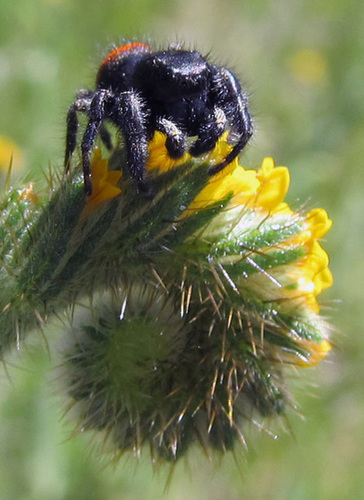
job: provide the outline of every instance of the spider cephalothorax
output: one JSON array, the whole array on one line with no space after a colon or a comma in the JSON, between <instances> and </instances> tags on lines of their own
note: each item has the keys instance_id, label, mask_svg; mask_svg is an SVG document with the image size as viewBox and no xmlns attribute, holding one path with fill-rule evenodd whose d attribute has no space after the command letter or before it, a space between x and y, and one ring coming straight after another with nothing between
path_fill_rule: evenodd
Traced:
<instances>
[{"instance_id":1,"label":"spider cephalothorax","mask_svg":"<svg viewBox=\"0 0 364 500\"><path fill-rule=\"evenodd\" d=\"M100 65L96 81L96 90L80 90L68 112L65 163L67 170L75 147L78 124L77 113L82 112L88 116L88 121L81 144L85 189L89 196L92 192L92 185L90 167L90 155L98 132L107 147L112 148L110 137L104 125L105 120L111 122L121 131L125 144L129 174L135 180L140 191L148 192L149 188L145 178L145 167L148 156L148 142L156 131L161 131L167 136L166 147L171 158L180 158L188 150L194 158L211 150L227 128L233 141L232 151L218 164L209 168L210 175L217 173L230 163L243 149L253 134L252 122L247 105L247 97L233 73L226 68L210 64L199 52L173 48L155 52L145 43L130 43L112 50ZM190 137L197 137L188 148L187 139Z\"/></svg>"}]
</instances>

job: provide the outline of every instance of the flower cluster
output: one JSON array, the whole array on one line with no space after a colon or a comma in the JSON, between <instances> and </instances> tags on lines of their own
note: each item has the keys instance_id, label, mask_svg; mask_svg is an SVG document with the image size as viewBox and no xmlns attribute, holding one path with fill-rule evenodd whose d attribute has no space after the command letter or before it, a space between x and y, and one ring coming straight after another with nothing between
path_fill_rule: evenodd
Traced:
<instances>
[{"instance_id":1,"label":"flower cluster","mask_svg":"<svg viewBox=\"0 0 364 500\"><path fill-rule=\"evenodd\" d=\"M139 195L130 180L123 177L119 170L122 152L116 151L108 163L96 149L92 166L93 196L85 197L79 171L64 180L50 198L40 201L27 191L7 193L2 203L2 217L6 230L2 237L2 290L0 300L2 310L0 347L3 352L20 342L35 325L46 323L49 317L71 311L65 337L62 371L70 409L78 427L102 435L103 449L112 451L116 456L130 450L138 455L148 443L154 460L176 460L196 441L208 452L214 449L224 452L234 447L237 441L245 442L243 423L257 412L266 417L283 414L292 402L285 380L288 365L313 366L330 351L328 328L319 313L318 295L332 284L327 255L319 242L332 225L324 210L316 209L306 213L293 210L285 201L289 183L289 171L266 157L258 171L246 170L235 160L221 172L211 177L207 174L209 165L226 156L230 146L224 137L206 158L196 160L187 155L176 162L168 156L163 135L157 132L150 144L148 175L155 196L152 200Z\"/></svg>"}]
</instances>

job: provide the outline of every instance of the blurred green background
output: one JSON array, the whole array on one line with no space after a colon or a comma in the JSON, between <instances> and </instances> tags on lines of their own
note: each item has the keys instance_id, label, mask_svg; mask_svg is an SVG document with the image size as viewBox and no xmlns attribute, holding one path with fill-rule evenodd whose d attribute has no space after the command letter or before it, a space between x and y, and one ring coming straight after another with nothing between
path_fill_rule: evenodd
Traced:
<instances>
[{"instance_id":1,"label":"blurred green background","mask_svg":"<svg viewBox=\"0 0 364 500\"><path fill-rule=\"evenodd\" d=\"M322 296L322 312L334 326L335 352L318 369L298 372L291 384L305 419L292 415L289 419L292 434L281 429L277 441L265 433L247 429L249 452L238 458L238 467L231 456L214 467L200 454L192 454L188 464L182 463L176 467L169 488L164 492L168 470L155 476L147 459L136 466L134 459L124 460L114 468L105 468L92 456L83 435L68 439L71 428L61 421L62 407L54 385L50 384L52 356L44 352L45 340L40 347L17 352L0 373L0 500L98 500L189 499L229 500L242 499L354 499L363 497L364 429L364 310L362 306L364 274L364 180L362 155L364 139L364 5L362 0L258 0L247 2L240 0L103 0L0 0L0 134L14 141L20 150L15 166L28 179L39 178L50 163L61 168L64 143L66 110L78 89L92 86L98 65L112 43L134 38L155 41L157 47L177 40L211 55L214 60L230 67L239 75L251 94L251 108L256 119L257 132L242 161L249 169L258 166L264 156L272 155L277 163L289 166L292 178L288 201L296 207L306 201L308 207L325 206L335 223L323 246L330 253L335 285Z\"/></svg>"}]
</instances>

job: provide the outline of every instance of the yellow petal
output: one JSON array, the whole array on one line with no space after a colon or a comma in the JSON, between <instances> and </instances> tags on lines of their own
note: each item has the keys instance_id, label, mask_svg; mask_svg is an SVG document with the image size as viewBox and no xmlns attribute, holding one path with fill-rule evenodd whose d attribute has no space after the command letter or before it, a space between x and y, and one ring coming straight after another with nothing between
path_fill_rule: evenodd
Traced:
<instances>
[{"instance_id":1,"label":"yellow petal","mask_svg":"<svg viewBox=\"0 0 364 500\"><path fill-rule=\"evenodd\" d=\"M0 136L0 170L7 172L11 164L13 169L17 169L21 166L22 160L22 156L20 151L18 147L12 140L7 138L3 136Z\"/></svg>"},{"instance_id":2,"label":"yellow petal","mask_svg":"<svg viewBox=\"0 0 364 500\"><path fill-rule=\"evenodd\" d=\"M316 342L302 339L298 342L302 347L308 351L309 355L307 358L299 358L295 364L296 364L302 367L312 367L318 364L321 360L325 358L332 348L331 344L328 340L324 339L320 342Z\"/></svg>"},{"instance_id":3,"label":"yellow petal","mask_svg":"<svg viewBox=\"0 0 364 500\"><path fill-rule=\"evenodd\" d=\"M196 197L187 210L200 210L207 207L212 203L225 199L229 194L233 195L232 205L243 205L254 197L260 184L256 177L256 172L251 170L246 170L237 164L237 159L220 172L212 176L207 184Z\"/></svg>"},{"instance_id":4,"label":"yellow petal","mask_svg":"<svg viewBox=\"0 0 364 500\"><path fill-rule=\"evenodd\" d=\"M121 171L108 171L108 160L102 158L100 148L95 148L93 159L91 165L91 170L92 192L91 196L87 197L83 216L98 207L100 203L113 198L117 196L121 193L121 189L117 185L122 175Z\"/></svg>"},{"instance_id":5,"label":"yellow petal","mask_svg":"<svg viewBox=\"0 0 364 500\"><path fill-rule=\"evenodd\" d=\"M167 137L162 132L156 131L152 139L148 144L149 154L148 160L146 168L149 170L158 169L162 171L168 171L176 166L183 164L191 160L191 156L186 152L182 157L178 159L174 159L170 157L167 150L165 145Z\"/></svg>"},{"instance_id":6,"label":"yellow petal","mask_svg":"<svg viewBox=\"0 0 364 500\"><path fill-rule=\"evenodd\" d=\"M310 211L307 215L307 223L310 229L312 237L318 239L322 238L330 229L332 225L332 221L330 220L326 211L322 208L318 208Z\"/></svg>"},{"instance_id":7,"label":"yellow petal","mask_svg":"<svg viewBox=\"0 0 364 500\"><path fill-rule=\"evenodd\" d=\"M104 187L91 195L88 200L87 199L89 205L93 207L91 208L96 208L99 204L105 201L113 198L117 196L121 193L121 189L115 186L113 186L107 183L105 183Z\"/></svg>"},{"instance_id":8,"label":"yellow petal","mask_svg":"<svg viewBox=\"0 0 364 500\"><path fill-rule=\"evenodd\" d=\"M324 290L332 286L333 284L333 277L331 272L329 268L327 267L321 271L314 276L313 281L315 285L315 293L318 294L322 292Z\"/></svg>"},{"instance_id":9,"label":"yellow petal","mask_svg":"<svg viewBox=\"0 0 364 500\"><path fill-rule=\"evenodd\" d=\"M288 169L282 166L276 167L275 168L273 159L268 157L264 159L261 168L257 173L257 177L260 182L260 187L257 199L256 206L263 208L266 210L274 210L283 202L289 187L290 181L290 177Z\"/></svg>"}]
</instances>

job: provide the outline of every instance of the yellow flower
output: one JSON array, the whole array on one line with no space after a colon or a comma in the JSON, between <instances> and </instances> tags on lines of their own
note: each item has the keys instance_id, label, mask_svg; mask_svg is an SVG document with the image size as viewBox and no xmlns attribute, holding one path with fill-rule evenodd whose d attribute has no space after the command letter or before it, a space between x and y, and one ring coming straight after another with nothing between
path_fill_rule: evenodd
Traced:
<instances>
[{"instance_id":1,"label":"yellow flower","mask_svg":"<svg viewBox=\"0 0 364 500\"><path fill-rule=\"evenodd\" d=\"M190 214L196 211L201 210L214 203L225 198L230 194L236 195L239 198L235 201L240 204L249 199L256 193L259 183L256 178L256 171L247 171L238 165L238 160L236 159L220 172L211 177L206 185L187 209L185 214ZM177 166L193 160L190 154L186 153L179 159L172 159L169 155L165 145L166 137L162 132L156 132L149 144L149 156L147 168L149 170L159 169L161 171L167 171ZM230 152L232 148L227 141L227 132L220 139L213 151L206 155L205 161L211 163L218 163Z\"/></svg>"},{"instance_id":2,"label":"yellow flower","mask_svg":"<svg viewBox=\"0 0 364 500\"><path fill-rule=\"evenodd\" d=\"M238 162L237 158L219 173L210 177L208 182L185 211L183 216L190 215L224 199L228 196L232 196L229 207L244 208L264 217L268 214L272 217L281 215L299 217L284 200L289 188L290 180L289 170L283 166L275 166L273 158L268 157L263 160L261 167L258 171L244 169ZM276 271L284 285L288 298L293 300L292 304L305 305L314 312L319 313L319 307L316 296L333 284L332 275L328 267L328 256L321 246L318 241L331 227L332 223L325 210L319 208L310 211L304 219L302 231L280 245L282 249L299 248L304 248L304 256L285 268ZM148 169L160 168L162 170L167 170L192 159L190 155L186 154L179 160L174 160L169 157L165 145L166 136L157 131L149 145L150 153ZM220 139L212 152L210 152L207 159L209 163L215 164L222 160L230 152L232 147L228 142L226 132ZM270 271L273 276L275 271Z\"/></svg>"},{"instance_id":3,"label":"yellow flower","mask_svg":"<svg viewBox=\"0 0 364 500\"><path fill-rule=\"evenodd\" d=\"M284 200L289 187L290 177L288 169L283 166L275 166L273 158L268 157L263 160L260 170L247 170L240 166L237 158L220 172L210 177L207 183L184 212L182 216L190 215L221 201L230 195L231 199L229 208L244 209L252 211L259 218L293 215L296 219L303 216L295 213ZM332 285L332 276L328 266L328 256L318 241L331 227L332 223L324 209L313 209L304 217L302 231L280 244L280 249L304 248L304 255L282 269L271 270L270 274L276 277L283 287L292 305L302 306L303 304L315 313L320 312L316 296ZM117 171L108 171L108 161L102 159L100 150L96 148L92 166L93 193L87 200L85 209L88 213L102 202L118 195L122 191L116 186L122 174ZM178 160L171 159L165 146L166 136L160 132L156 132L149 144L149 157L147 169L166 171L193 159L188 153ZM224 134L215 147L206 157L206 162L211 164L218 163L230 152L232 147L227 140L227 134Z\"/></svg>"},{"instance_id":4,"label":"yellow flower","mask_svg":"<svg viewBox=\"0 0 364 500\"><path fill-rule=\"evenodd\" d=\"M332 221L328 218L328 214L324 209L318 208L319 209L314 209L309 212L306 217L307 224L311 232L312 237L318 239L322 238L330 229L332 225Z\"/></svg>"},{"instance_id":5,"label":"yellow flower","mask_svg":"<svg viewBox=\"0 0 364 500\"><path fill-rule=\"evenodd\" d=\"M327 354L331 351L332 347L329 341L325 339L318 343L313 341L300 339L295 341L304 348L308 352L308 356L303 358L303 357L295 361L295 364L302 367L312 367L316 365L323 359L327 356Z\"/></svg>"},{"instance_id":6,"label":"yellow flower","mask_svg":"<svg viewBox=\"0 0 364 500\"><path fill-rule=\"evenodd\" d=\"M283 202L290 184L290 177L288 169L283 166L275 166L272 158L268 157L263 160L261 168L257 173L257 177L260 183L255 206L271 212L278 212L288 209L288 205Z\"/></svg>"},{"instance_id":7,"label":"yellow flower","mask_svg":"<svg viewBox=\"0 0 364 500\"><path fill-rule=\"evenodd\" d=\"M259 187L259 182L257 179L256 172L252 170L246 170L237 163L237 161L234 161L220 172L210 177L206 185L196 197L187 210L189 212L203 209L214 203L224 199L229 195L233 195L231 205L245 205L254 197Z\"/></svg>"},{"instance_id":8,"label":"yellow flower","mask_svg":"<svg viewBox=\"0 0 364 500\"><path fill-rule=\"evenodd\" d=\"M188 210L199 210L204 208L212 203L226 198L229 194L233 194L231 205L243 206L271 213L275 212L286 213L291 213L289 207L283 201L288 190L290 181L289 172L286 167L275 167L274 162L272 158L265 158L259 171L244 169L238 162L237 158L222 171L210 178L208 183L205 187L198 195L190 206ZM214 151L210 154L210 158L215 162L219 161L230 151L223 147L224 137L218 143Z\"/></svg>"},{"instance_id":9,"label":"yellow flower","mask_svg":"<svg viewBox=\"0 0 364 500\"><path fill-rule=\"evenodd\" d=\"M256 208L271 212L289 210L288 205L283 201L288 190L290 181L288 168L281 166L275 167L273 158L264 158L260 171L246 170L240 166L236 157L224 170L210 177L207 185L201 191L186 211L190 213L204 208L227 197L229 194L233 195L233 205L252 205ZM160 132L156 132L149 144L149 156L147 170L159 169L163 171L167 171L177 166L192 160L191 156L187 153L177 160L171 159L165 146L166 136ZM209 153L206 159L209 163L220 163L233 148L227 141L227 132L218 141L213 151Z\"/></svg>"},{"instance_id":10,"label":"yellow flower","mask_svg":"<svg viewBox=\"0 0 364 500\"><path fill-rule=\"evenodd\" d=\"M117 196L121 193L121 189L117 185L122 175L121 171L108 171L108 159L102 159L100 148L95 148L93 160L91 166L91 170L92 186L93 188L91 196L87 197L85 209L88 214L103 202L113 198Z\"/></svg>"},{"instance_id":11,"label":"yellow flower","mask_svg":"<svg viewBox=\"0 0 364 500\"><path fill-rule=\"evenodd\" d=\"M302 245L306 251L304 257L295 263L295 267L299 270L301 275L297 280L297 293L301 292L306 293L307 304L316 312L320 312L316 297L319 294L325 289L332 286L333 280L331 272L328 267L329 261L328 255L317 240L325 235L332 225L332 221L329 219L326 211L322 209L314 209L307 214L305 224L305 229L301 234L294 238L296 244Z\"/></svg>"},{"instance_id":12,"label":"yellow flower","mask_svg":"<svg viewBox=\"0 0 364 500\"><path fill-rule=\"evenodd\" d=\"M191 156L186 152L182 157L178 159L174 159L170 157L167 150L165 146L166 140L166 136L162 132L156 131L152 139L149 143L148 147L149 151L149 156L147 166L147 170L152 170L157 169L161 171L167 171L177 166L185 163L191 160Z\"/></svg>"},{"instance_id":13,"label":"yellow flower","mask_svg":"<svg viewBox=\"0 0 364 500\"><path fill-rule=\"evenodd\" d=\"M313 84L323 80L327 73L327 62L321 53L310 49L304 49L306 50L301 50L295 53L291 59L290 64L292 73L296 79L305 84Z\"/></svg>"},{"instance_id":14,"label":"yellow flower","mask_svg":"<svg viewBox=\"0 0 364 500\"><path fill-rule=\"evenodd\" d=\"M285 278L285 289L288 295L293 299L296 304L303 304L317 314L320 309L316 297L325 289L332 286L333 281L331 272L328 267L329 260L327 254L316 240L313 240L304 256L293 263L284 270Z\"/></svg>"},{"instance_id":15,"label":"yellow flower","mask_svg":"<svg viewBox=\"0 0 364 500\"><path fill-rule=\"evenodd\" d=\"M0 170L7 172L10 165L16 169L21 165L22 160L20 151L17 145L11 140L5 137L0 136Z\"/></svg>"},{"instance_id":16,"label":"yellow flower","mask_svg":"<svg viewBox=\"0 0 364 500\"><path fill-rule=\"evenodd\" d=\"M310 368L315 366L322 360L323 360L332 349L330 342L326 339L321 340L320 342L316 342L311 340L299 338L295 338L295 343L305 351L305 355L301 354L289 352L283 352L280 361L286 363L290 363L300 367L306 368Z\"/></svg>"}]
</instances>

